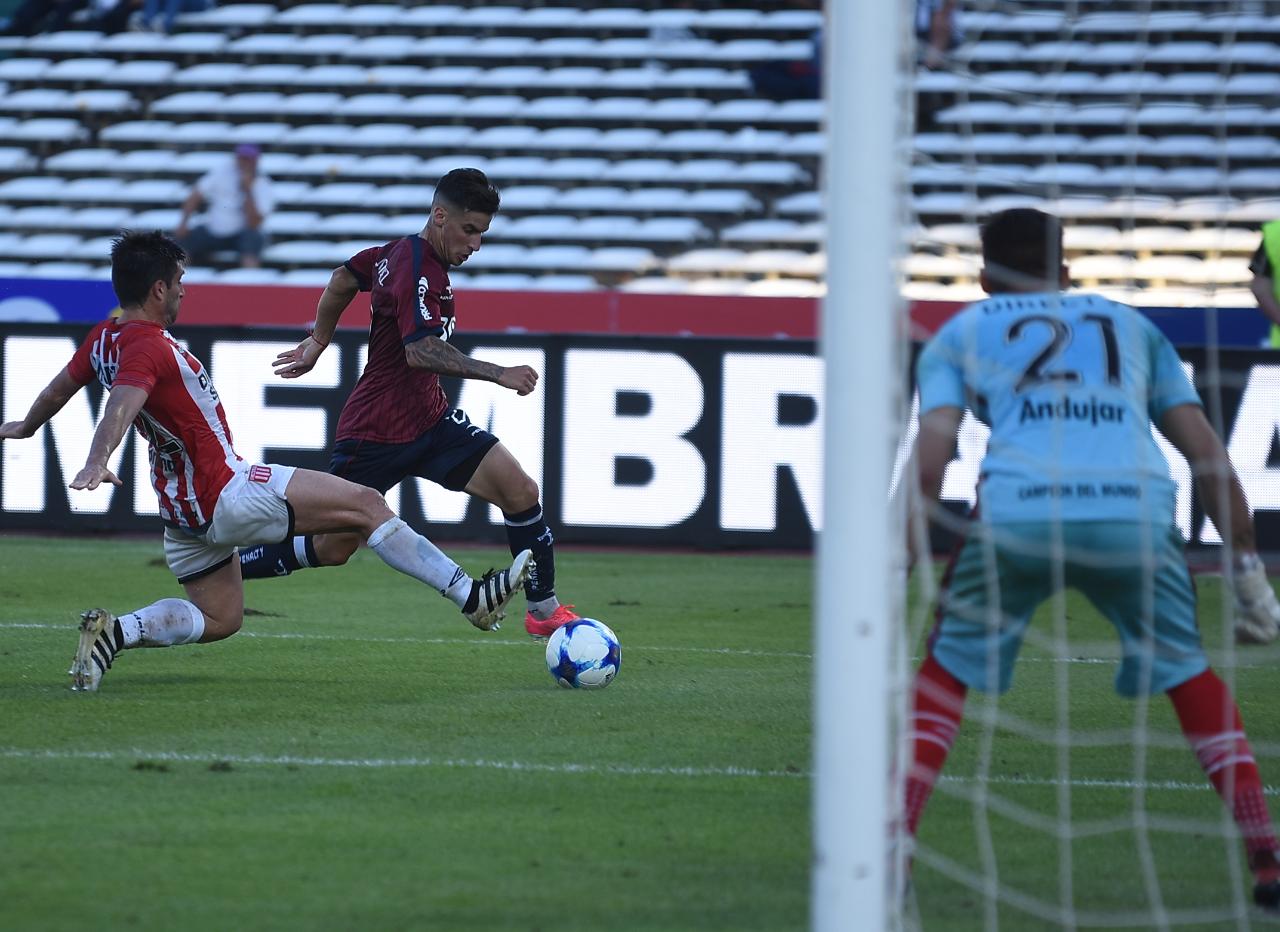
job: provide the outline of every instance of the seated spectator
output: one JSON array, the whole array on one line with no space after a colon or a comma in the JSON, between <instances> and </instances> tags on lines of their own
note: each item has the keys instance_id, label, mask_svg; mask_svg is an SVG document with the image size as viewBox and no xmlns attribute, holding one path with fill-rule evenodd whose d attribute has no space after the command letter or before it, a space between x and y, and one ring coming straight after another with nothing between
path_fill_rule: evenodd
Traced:
<instances>
[{"instance_id":1,"label":"seated spectator","mask_svg":"<svg viewBox=\"0 0 1280 932\"><path fill-rule=\"evenodd\" d=\"M181 219L175 233L194 265L214 252L224 250L237 252L241 267L258 267L265 239L262 229L264 220L273 208L271 180L258 170L260 148L243 143L235 148L234 158L208 172L198 182L182 206ZM197 222L190 223L192 214L203 205L208 209Z\"/></svg>"},{"instance_id":2,"label":"seated spectator","mask_svg":"<svg viewBox=\"0 0 1280 932\"><path fill-rule=\"evenodd\" d=\"M144 28L159 32L172 33L177 16L181 13L202 12L215 6L213 0L145 0L142 16L142 24Z\"/></svg>"},{"instance_id":3,"label":"seated spectator","mask_svg":"<svg viewBox=\"0 0 1280 932\"><path fill-rule=\"evenodd\" d=\"M944 62L948 53L958 45L962 37L961 30L957 18L957 0L917 0L915 23L915 30L920 51L920 61L926 68L933 69L940 67Z\"/></svg>"},{"instance_id":4,"label":"seated spectator","mask_svg":"<svg viewBox=\"0 0 1280 932\"><path fill-rule=\"evenodd\" d=\"M807 58L793 61L769 61L750 69L749 74L754 93L758 97L776 100L799 99L815 99L822 96L822 70L821 65L823 37L823 29L816 29L810 37L812 52Z\"/></svg>"},{"instance_id":5,"label":"seated spectator","mask_svg":"<svg viewBox=\"0 0 1280 932\"><path fill-rule=\"evenodd\" d=\"M4 30L6 34L18 36L31 36L45 32L58 31L68 28L74 14L89 5L89 0L24 0L13 12Z\"/></svg>"},{"instance_id":6,"label":"seated spectator","mask_svg":"<svg viewBox=\"0 0 1280 932\"><path fill-rule=\"evenodd\" d=\"M72 28L89 28L108 33L118 32L123 29L132 10L141 5L142 0L25 0L14 11L3 31L11 35L29 36ZM82 11L87 11L85 15L77 16Z\"/></svg>"},{"instance_id":7,"label":"seated spectator","mask_svg":"<svg viewBox=\"0 0 1280 932\"><path fill-rule=\"evenodd\" d=\"M130 19L142 6L143 0L94 0L95 10L95 15L89 24L92 28L107 34L113 34L122 31L128 27Z\"/></svg>"}]
</instances>

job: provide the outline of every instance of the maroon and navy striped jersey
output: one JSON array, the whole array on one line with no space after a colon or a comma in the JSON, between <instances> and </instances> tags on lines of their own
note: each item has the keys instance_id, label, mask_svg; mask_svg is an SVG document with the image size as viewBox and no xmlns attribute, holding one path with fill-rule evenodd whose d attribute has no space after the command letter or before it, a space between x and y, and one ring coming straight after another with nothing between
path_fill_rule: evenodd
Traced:
<instances>
[{"instance_id":1,"label":"maroon and navy striped jersey","mask_svg":"<svg viewBox=\"0 0 1280 932\"><path fill-rule=\"evenodd\" d=\"M416 439L436 424L450 407L437 374L409 366L403 347L431 335L447 340L454 328L453 298L447 268L424 238L415 234L359 252L344 264L357 280L362 291L371 291L371 319L366 367L342 411L336 431L337 440L356 439L387 443L406 443Z\"/></svg>"}]
</instances>

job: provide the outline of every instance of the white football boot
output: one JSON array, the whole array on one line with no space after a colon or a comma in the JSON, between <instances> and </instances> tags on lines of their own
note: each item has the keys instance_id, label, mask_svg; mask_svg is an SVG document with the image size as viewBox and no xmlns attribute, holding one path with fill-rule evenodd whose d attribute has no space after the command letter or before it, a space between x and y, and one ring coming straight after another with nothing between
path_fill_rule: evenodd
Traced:
<instances>
[{"instance_id":1,"label":"white football boot","mask_svg":"<svg viewBox=\"0 0 1280 932\"><path fill-rule=\"evenodd\" d=\"M474 580L469 606L473 598L477 604L470 612L464 608L463 614L475 627L487 631L500 629L499 621L505 617L505 606L522 587L533 564L531 551L525 550L516 556L509 568L501 571L489 570L478 580Z\"/></svg>"}]
</instances>

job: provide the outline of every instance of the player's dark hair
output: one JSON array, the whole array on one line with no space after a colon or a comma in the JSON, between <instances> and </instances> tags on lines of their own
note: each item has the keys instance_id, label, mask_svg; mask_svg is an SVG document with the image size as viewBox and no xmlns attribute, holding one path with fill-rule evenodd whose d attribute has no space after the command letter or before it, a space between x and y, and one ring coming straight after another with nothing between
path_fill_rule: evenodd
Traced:
<instances>
[{"instance_id":1,"label":"player's dark hair","mask_svg":"<svg viewBox=\"0 0 1280 932\"><path fill-rule=\"evenodd\" d=\"M449 172L440 179L435 189L432 205L441 203L448 208L462 212L472 211L492 216L497 213L500 203L500 194L483 172L474 168L458 168Z\"/></svg>"},{"instance_id":2,"label":"player's dark hair","mask_svg":"<svg viewBox=\"0 0 1280 932\"><path fill-rule=\"evenodd\" d=\"M186 261L187 253L177 242L159 230L150 232L124 231L112 242L111 253L112 270L111 275L113 288L121 307L138 307L144 303L154 283L160 279L171 285L178 274L180 265Z\"/></svg>"},{"instance_id":3,"label":"player's dark hair","mask_svg":"<svg viewBox=\"0 0 1280 932\"><path fill-rule=\"evenodd\" d=\"M1046 283L1055 288L1059 280L1063 254L1061 222L1058 218L1033 208L1014 208L995 214L980 228L984 265L989 288L995 291L1023 291L1041 289Z\"/></svg>"}]
</instances>

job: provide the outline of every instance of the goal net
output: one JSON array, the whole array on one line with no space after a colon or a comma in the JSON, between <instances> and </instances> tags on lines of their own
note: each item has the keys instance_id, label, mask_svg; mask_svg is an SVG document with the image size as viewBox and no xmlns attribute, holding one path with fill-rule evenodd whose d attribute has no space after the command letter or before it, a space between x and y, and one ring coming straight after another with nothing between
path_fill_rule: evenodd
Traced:
<instances>
[{"instance_id":1,"label":"goal net","mask_svg":"<svg viewBox=\"0 0 1280 932\"><path fill-rule=\"evenodd\" d=\"M982 298L980 224L1008 208L1032 207L1061 219L1070 295L1090 293L1134 306L1172 342L1229 453L1257 521L1259 550L1274 549L1280 505L1279 369L1269 354L1270 331L1253 292L1261 225L1280 218L1280 107L1280 4L1242 0L1103 3L1090 0L986 0L951 4L922 0L904 10L916 34L905 255L897 263L917 349L957 307ZM1255 904L1238 821L1214 791L1203 746L1198 760L1175 708L1149 668L1133 699L1117 695L1122 641L1094 603L1069 586L1065 569L1027 628L1007 693L968 690L962 723L913 839L909 890L888 887L886 926L929 929L1246 928L1265 922ZM1156 431L1175 491L1172 513L1196 581L1196 617L1208 662L1234 693L1264 785L1280 779L1275 648L1236 644L1231 583L1231 531L1208 520L1191 463ZM931 539L913 573L904 624L910 674L927 654L954 545L972 530L980 461L987 451L988 430L969 409L932 518ZM1021 416L1062 422L1042 435L1061 471L1045 476L1046 494L1123 495L1103 478L1130 450L1101 451L1086 465L1073 452L1072 413L1032 406ZM1022 374L1067 379L1069 354L1110 336L1045 327L1043 345ZM1093 551L1052 520L1043 540L1050 558L1104 571L1117 556L1105 547ZM1136 548L1154 585L1135 628L1158 653L1165 598L1159 590L1160 548L1154 543ZM983 622L997 628L1017 625L1011 595L1000 590L994 545L982 551L991 608ZM896 728L895 780L910 768L911 728ZM894 670L885 692L891 721L911 689ZM915 439L915 410L903 418L902 451ZM988 672L998 677L1002 658L992 654ZM1158 523L1149 526L1150 542L1165 532ZM864 383L862 398L884 388ZM1049 513L1070 516L1070 503ZM1028 500L1028 515L1045 512Z\"/></svg>"}]
</instances>

